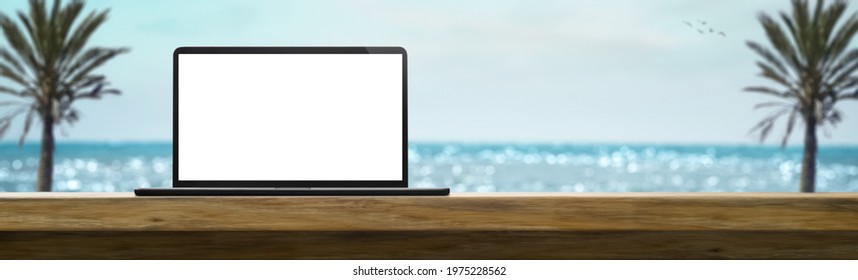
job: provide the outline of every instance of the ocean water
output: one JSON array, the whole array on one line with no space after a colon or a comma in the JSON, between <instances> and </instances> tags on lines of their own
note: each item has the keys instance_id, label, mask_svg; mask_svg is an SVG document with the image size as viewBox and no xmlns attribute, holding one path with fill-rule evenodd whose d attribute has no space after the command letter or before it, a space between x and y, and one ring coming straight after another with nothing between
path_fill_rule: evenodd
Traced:
<instances>
[{"instance_id":1,"label":"ocean water","mask_svg":"<svg viewBox=\"0 0 858 280\"><path fill-rule=\"evenodd\" d=\"M172 186L172 143L58 143L55 150L54 167L54 183L53 187L55 191L81 192L119 192L130 191L138 187ZM39 144L27 144L19 148L17 143L1 143L0 148L0 191L15 192L34 191L39 157Z\"/></svg>"},{"instance_id":2,"label":"ocean water","mask_svg":"<svg viewBox=\"0 0 858 280\"><path fill-rule=\"evenodd\" d=\"M410 185L414 187L451 187L454 192L749 192L797 192L802 152L800 147L792 147L782 150L777 147L752 145L744 146L633 145L435 143L410 143L408 149ZM81 192L115 192L130 191L138 187L170 187L172 178L172 143L59 143L56 149L54 187L56 191ZM824 192L858 192L858 146L821 147L819 154L817 189ZM2 143L0 147L0 191L17 192L34 190L39 149L38 145L28 144L21 148L12 143Z\"/></svg>"}]
</instances>

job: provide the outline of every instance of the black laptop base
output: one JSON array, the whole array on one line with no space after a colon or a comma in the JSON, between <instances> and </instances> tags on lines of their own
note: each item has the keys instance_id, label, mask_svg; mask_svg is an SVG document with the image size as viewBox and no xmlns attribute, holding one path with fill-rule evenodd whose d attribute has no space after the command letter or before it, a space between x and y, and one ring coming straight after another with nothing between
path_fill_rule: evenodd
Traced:
<instances>
[{"instance_id":1,"label":"black laptop base","mask_svg":"<svg viewBox=\"0 0 858 280\"><path fill-rule=\"evenodd\" d=\"M172 188L138 188L133 191L138 196L447 196L450 192L450 188L209 188L176 187Z\"/></svg>"}]
</instances>

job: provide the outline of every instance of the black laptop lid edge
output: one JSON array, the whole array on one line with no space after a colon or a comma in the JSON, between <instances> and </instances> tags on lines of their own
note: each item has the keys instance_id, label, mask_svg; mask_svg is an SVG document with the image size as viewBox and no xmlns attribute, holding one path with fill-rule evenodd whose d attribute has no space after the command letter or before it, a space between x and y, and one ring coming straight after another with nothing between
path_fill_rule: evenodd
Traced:
<instances>
[{"instance_id":1,"label":"black laptop lid edge","mask_svg":"<svg viewBox=\"0 0 858 280\"><path fill-rule=\"evenodd\" d=\"M174 188L198 188L202 187L219 188L247 188L270 187L286 188L290 187L303 188L312 187L321 188L325 187L346 188L408 188L407 142L408 136L407 100L408 94L407 51L401 46L344 47L241 47L183 46L175 49L173 53L173 172L172 184ZM276 181L260 180L256 181L236 180L203 181L197 180L179 180L179 126L178 59L180 54L402 54L402 119L402 180L378 181L351 180L345 181L308 181L302 180Z\"/></svg>"}]
</instances>

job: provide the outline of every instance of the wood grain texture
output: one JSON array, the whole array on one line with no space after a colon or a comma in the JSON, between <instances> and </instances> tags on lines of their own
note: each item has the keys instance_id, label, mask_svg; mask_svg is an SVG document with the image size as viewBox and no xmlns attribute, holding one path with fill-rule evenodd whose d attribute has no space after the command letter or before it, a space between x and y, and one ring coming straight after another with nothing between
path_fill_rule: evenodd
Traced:
<instances>
[{"instance_id":1,"label":"wood grain texture","mask_svg":"<svg viewBox=\"0 0 858 280\"><path fill-rule=\"evenodd\" d=\"M530 193L456 194L446 197L135 197L131 194L10 193L0 195L0 258L121 259L285 259L636 259L677 259L698 258L783 259L800 258L823 259L858 259L858 194L842 193L715 194L681 193L608 193L562 194Z\"/></svg>"},{"instance_id":2,"label":"wood grain texture","mask_svg":"<svg viewBox=\"0 0 858 280\"><path fill-rule=\"evenodd\" d=\"M255 231L410 231L519 230L542 231L599 230L858 230L858 219L858 194L710 194L706 195L668 194L617 195L613 194L563 195L503 195L459 194L448 197L135 197L130 194L98 195L94 196L45 194L13 195L1 194L0 199L0 230L7 231Z\"/></svg>"},{"instance_id":3,"label":"wood grain texture","mask_svg":"<svg viewBox=\"0 0 858 280\"><path fill-rule=\"evenodd\" d=\"M727 233L706 231L605 231L583 232L532 231L516 232L497 231L479 232L470 231L380 232L249 232L242 231L218 232L138 232L0 232L0 258L5 259L858 259L858 231L842 232L802 232L736 231Z\"/></svg>"}]
</instances>

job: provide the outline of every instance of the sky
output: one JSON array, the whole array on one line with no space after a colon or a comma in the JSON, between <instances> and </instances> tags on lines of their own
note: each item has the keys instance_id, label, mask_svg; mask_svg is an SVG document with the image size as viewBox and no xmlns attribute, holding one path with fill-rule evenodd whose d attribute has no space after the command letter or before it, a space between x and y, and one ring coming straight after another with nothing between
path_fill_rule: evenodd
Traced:
<instances>
[{"instance_id":1,"label":"sky","mask_svg":"<svg viewBox=\"0 0 858 280\"><path fill-rule=\"evenodd\" d=\"M766 42L755 15L789 10L788 0L723 1L633 0L582 1L446 1L345 0L297 1L257 0L236 1L168 0L126 1L88 0L86 10L111 8L110 18L91 39L90 46L130 46L131 52L113 60L100 69L124 95L77 103L83 117L61 141L170 141L172 133L172 51L178 46L374 46L393 45L406 47L409 54L409 140L418 141L723 144L757 144L757 138L747 133L768 111L751 109L755 103L775 100L768 96L741 91L743 87L772 84L757 76L756 55L744 45L747 40ZM821 137L821 145L858 145L858 101L847 101L838 105L846 117L829 138ZM7 14L26 8L26 0L9 0L0 2L0 11ZM704 35L685 25L684 20L699 25L698 20L707 21ZM778 144L784 127L777 126L767 144ZM16 139L20 132L19 120L5 140ZM708 33L708 27L725 32L726 37ZM790 139L792 144L801 144L800 132ZM37 133L31 133L29 141L37 141Z\"/></svg>"}]
</instances>

